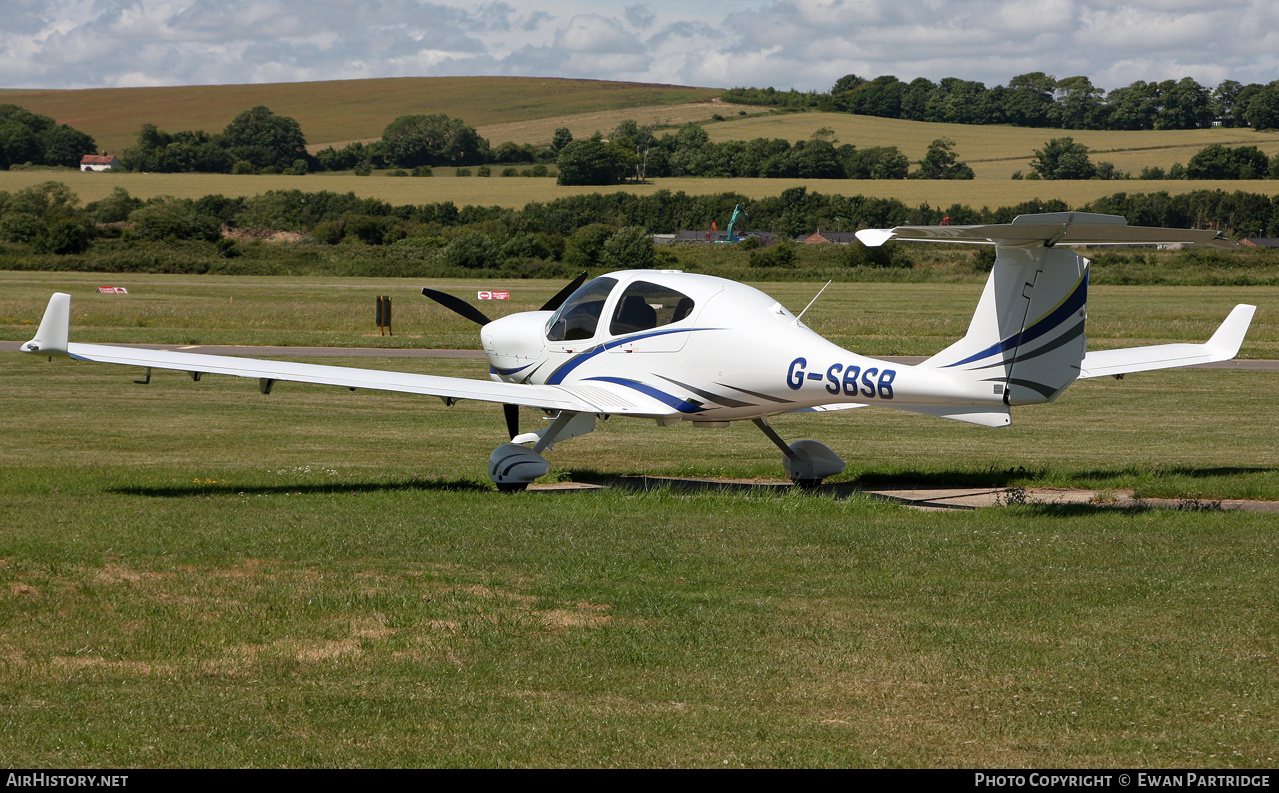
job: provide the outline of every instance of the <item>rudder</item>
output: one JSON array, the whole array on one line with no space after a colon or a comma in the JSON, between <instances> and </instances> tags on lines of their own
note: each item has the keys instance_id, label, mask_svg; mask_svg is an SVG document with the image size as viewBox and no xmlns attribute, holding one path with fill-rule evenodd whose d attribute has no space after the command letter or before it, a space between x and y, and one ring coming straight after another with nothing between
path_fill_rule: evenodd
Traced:
<instances>
[{"instance_id":1,"label":"rudder","mask_svg":"<svg viewBox=\"0 0 1279 793\"><path fill-rule=\"evenodd\" d=\"M1067 249L1050 247L1037 243L996 244L996 260L965 336L928 360L924 366L969 372L1002 392L1006 405L1034 404L1052 401L1078 377L1086 345L1085 332L1088 260Z\"/></svg>"}]
</instances>

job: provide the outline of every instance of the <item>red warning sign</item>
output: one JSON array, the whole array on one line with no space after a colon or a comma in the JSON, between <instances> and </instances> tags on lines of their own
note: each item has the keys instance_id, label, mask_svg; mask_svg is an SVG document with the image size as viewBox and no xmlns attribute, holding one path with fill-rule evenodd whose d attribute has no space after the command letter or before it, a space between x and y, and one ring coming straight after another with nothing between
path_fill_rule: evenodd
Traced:
<instances>
[{"instance_id":1,"label":"red warning sign","mask_svg":"<svg viewBox=\"0 0 1279 793\"><path fill-rule=\"evenodd\" d=\"M98 288L98 292L104 294L129 294L126 288L122 287L100 286Z\"/></svg>"},{"instance_id":2,"label":"red warning sign","mask_svg":"<svg viewBox=\"0 0 1279 793\"><path fill-rule=\"evenodd\" d=\"M478 292L478 300L509 300L509 291L491 291L483 290Z\"/></svg>"}]
</instances>

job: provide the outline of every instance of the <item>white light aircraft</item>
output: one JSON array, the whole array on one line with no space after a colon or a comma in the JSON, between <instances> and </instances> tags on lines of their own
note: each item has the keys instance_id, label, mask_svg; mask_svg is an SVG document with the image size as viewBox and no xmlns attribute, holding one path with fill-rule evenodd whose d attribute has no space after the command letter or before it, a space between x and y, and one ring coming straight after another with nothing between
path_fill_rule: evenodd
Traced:
<instances>
[{"instance_id":1,"label":"white light aircraft","mask_svg":"<svg viewBox=\"0 0 1279 793\"><path fill-rule=\"evenodd\" d=\"M1205 344L1173 344L1088 352L1084 335L1089 261L1064 246L1148 243L1184 243L1234 247L1215 231L1130 227L1123 217L1069 212L1019 216L1007 225L901 227L857 232L861 242L875 247L891 240L995 244L996 259L965 337L918 365L906 365L850 353L813 332L785 307L757 289L722 278L671 271L619 271L571 284L539 311L516 313L493 321L459 298L426 289L423 294L483 325L480 334L490 366L490 381L69 342L70 295L53 294L35 337L21 347L28 353L151 368L255 378L265 395L277 382L289 381L432 395L450 406L463 398L503 404L511 441L493 450L488 472L500 490L522 489L550 469L542 453L557 443L593 431L597 421L614 415L654 420L663 427L689 421L696 427L725 427L732 421L751 420L782 451L785 473L798 484L813 484L843 471L844 463L829 447L810 439L787 444L766 421L780 414L875 406L899 409L991 427L1010 425L1012 407L1054 401L1075 379L1115 375L1232 359L1237 354L1256 307L1239 304ZM552 419L544 430L519 434L518 406L536 409Z\"/></svg>"}]
</instances>

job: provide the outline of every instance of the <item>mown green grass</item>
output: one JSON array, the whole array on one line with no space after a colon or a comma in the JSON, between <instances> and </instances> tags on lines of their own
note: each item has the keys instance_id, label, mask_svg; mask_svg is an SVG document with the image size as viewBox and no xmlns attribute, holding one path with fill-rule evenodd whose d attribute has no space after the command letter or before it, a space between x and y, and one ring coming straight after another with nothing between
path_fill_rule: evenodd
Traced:
<instances>
[{"instance_id":1,"label":"mown green grass","mask_svg":"<svg viewBox=\"0 0 1279 793\"><path fill-rule=\"evenodd\" d=\"M72 338L79 341L310 346L372 346L479 349L476 326L420 296L422 286L448 291L471 301L491 318L538 308L562 287L563 281L504 279L401 279L139 275L0 271L0 339L27 340L32 336L52 291L73 294ZM983 276L973 274L958 283L833 283L805 316L806 325L846 348L867 355L932 355L964 334L981 292ZM1251 303L1259 307L1241 353L1249 358L1279 358L1279 287L1244 287L1093 286L1090 291L1089 349L1207 340L1236 303ZM777 282L754 284L797 312L821 289L821 283ZM393 296L394 336L380 336L375 325L375 300L380 294ZM509 289L510 301L477 301L474 294L481 289ZM98 295L99 285L125 286L130 295Z\"/></svg>"},{"instance_id":2,"label":"mown green grass","mask_svg":"<svg viewBox=\"0 0 1279 793\"><path fill-rule=\"evenodd\" d=\"M841 501L820 495L604 491L497 495L484 480L487 452L505 439L497 407L285 384L263 397L249 381L158 372L151 386L135 386L129 369L9 354L0 363L0 505L0 745L12 766L857 766L1184 767L1273 766L1279 685L1274 516L1043 505L962 513L920 513L858 497ZM995 431L877 410L776 420L784 437L819 437L851 461L848 478L933 482L1137 485L1146 495L1278 494L1274 372L1192 371L1078 384L1056 405L1018 411L1013 428ZM713 432L614 419L551 453L557 478L585 479L637 473L778 477L777 452L749 425ZM350 364L482 377L482 361L350 360Z\"/></svg>"}]
</instances>

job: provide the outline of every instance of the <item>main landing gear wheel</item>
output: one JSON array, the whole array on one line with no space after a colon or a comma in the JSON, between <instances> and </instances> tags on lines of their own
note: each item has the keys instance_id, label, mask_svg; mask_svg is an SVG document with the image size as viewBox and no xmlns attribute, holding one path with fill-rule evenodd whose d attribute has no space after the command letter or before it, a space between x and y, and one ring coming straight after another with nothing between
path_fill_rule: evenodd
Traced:
<instances>
[{"instance_id":1,"label":"main landing gear wheel","mask_svg":"<svg viewBox=\"0 0 1279 793\"><path fill-rule=\"evenodd\" d=\"M814 440L800 440L789 445L790 454L784 457L783 464L789 478L799 487L805 489L813 489L820 485L826 477L833 476L843 472L845 468L845 462L840 458L827 446Z\"/></svg>"},{"instance_id":2,"label":"main landing gear wheel","mask_svg":"<svg viewBox=\"0 0 1279 793\"><path fill-rule=\"evenodd\" d=\"M783 464L787 475L795 485L803 489L813 489L820 485L826 477L837 475L845 470L845 462L840 458L827 446L814 440L800 440L788 445L763 419L752 419L753 423L784 453Z\"/></svg>"}]
</instances>

